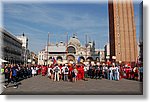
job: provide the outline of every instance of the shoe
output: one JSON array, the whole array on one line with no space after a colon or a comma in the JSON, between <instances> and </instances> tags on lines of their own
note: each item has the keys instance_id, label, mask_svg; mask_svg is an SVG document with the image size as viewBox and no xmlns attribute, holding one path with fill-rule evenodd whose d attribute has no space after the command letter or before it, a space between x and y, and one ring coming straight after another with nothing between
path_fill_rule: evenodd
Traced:
<instances>
[{"instance_id":1,"label":"shoe","mask_svg":"<svg viewBox=\"0 0 150 102\"><path fill-rule=\"evenodd\" d=\"M7 86L3 85L4 88L7 88Z\"/></svg>"}]
</instances>

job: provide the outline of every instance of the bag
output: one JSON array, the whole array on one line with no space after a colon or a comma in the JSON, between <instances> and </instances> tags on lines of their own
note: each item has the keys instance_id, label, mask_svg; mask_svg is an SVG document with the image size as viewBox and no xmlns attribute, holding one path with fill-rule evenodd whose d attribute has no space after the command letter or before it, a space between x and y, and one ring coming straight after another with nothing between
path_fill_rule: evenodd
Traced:
<instances>
[{"instance_id":1,"label":"bag","mask_svg":"<svg viewBox=\"0 0 150 102\"><path fill-rule=\"evenodd\" d=\"M14 67L12 70L12 76L17 76L17 71Z\"/></svg>"},{"instance_id":2,"label":"bag","mask_svg":"<svg viewBox=\"0 0 150 102\"><path fill-rule=\"evenodd\" d=\"M57 66L55 69L55 72L58 72L59 70L59 68Z\"/></svg>"},{"instance_id":3,"label":"bag","mask_svg":"<svg viewBox=\"0 0 150 102\"><path fill-rule=\"evenodd\" d=\"M69 72L68 68L65 68L65 72Z\"/></svg>"}]
</instances>

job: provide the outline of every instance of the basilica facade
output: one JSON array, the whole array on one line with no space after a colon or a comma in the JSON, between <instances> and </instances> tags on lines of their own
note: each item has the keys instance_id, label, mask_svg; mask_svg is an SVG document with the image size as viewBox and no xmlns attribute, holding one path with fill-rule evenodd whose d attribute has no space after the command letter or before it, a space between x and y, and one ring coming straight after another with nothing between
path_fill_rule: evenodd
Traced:
<instances>
[{"instance_id":1,"label":"basilica facade","mask_svg":"<svg viewBox=\"0 0 150 102\"><path fill-rule=\"evenodd\" d=\"M38 53L38 63L39 65L43 65L50 64L52 59L63 61L72 61L77 63L79 61L99 61L100 56L99 55L98 53L95 53L95 43L93 42L88 42L87 44L83 45L82 45L77 36L74 35L69 39L68 43L65 43L61 41L61 42L54 44L50 43L46 46L45 47L45 48Z\"/></svg>"}]
</instances>

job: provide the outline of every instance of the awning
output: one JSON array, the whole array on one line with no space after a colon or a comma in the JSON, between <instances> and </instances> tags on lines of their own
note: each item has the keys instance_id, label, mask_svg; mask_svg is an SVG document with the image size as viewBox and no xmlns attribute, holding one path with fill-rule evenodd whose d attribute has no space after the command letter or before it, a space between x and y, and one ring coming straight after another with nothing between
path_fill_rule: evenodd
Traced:
<instances>
[{"instance_id":1,"label":"awning","mask_svg":"<svg viewBox=\"0 0 150 102\"><path fill-rule=\"evenodd\" d=\"M0 63L7 62L9 62L0 58Z\"/></svg>"}]
</instances>

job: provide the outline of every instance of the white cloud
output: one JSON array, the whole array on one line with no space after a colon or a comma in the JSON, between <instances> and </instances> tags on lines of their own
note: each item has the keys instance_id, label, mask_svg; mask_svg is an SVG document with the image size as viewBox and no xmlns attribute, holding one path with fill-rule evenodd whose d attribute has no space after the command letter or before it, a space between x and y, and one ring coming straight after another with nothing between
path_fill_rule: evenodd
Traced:
<instances>
[{"instance_id":1,"label":"white cloud","mask_svg":"<svg viewBox=\"0 0 150 102\"><path fill-rule=\"evenodd\" d=\"M14 29L15 33L19 34L20 33L19 31L27 32L30 39L30 48L33 49L34 47L34 51L36 51L42 48L42 46L44 47L47 37L48 36L44 35L48 33L44 30L46 25L47 29L48 28L55 26L55 28L58 28L58 30L61 28L65 30L74 33L72 32L77 32L82 43L83 44L85 43L83 39L84 39L84 35L82 34L89 33L90 36L98 34L99 37L102 38L104 29L99 29L102 27L106 28L108 27L107 22L108 22L107 19L109 18L105 18L94 16L92 14L84 13L77 14L69 10L65 10L58 8L56 8L49 6L48 7L44 5L44 6L41 4L25 4L17 3L13 4L9 3L5 3L4 9L4 13L6 20L6 22L4 23L8 24L11 22L9 21L7 21L10 18L13 25L7 25L8 26L12 28L10 29ZM64 39L65 41L65 37L61 37L60 41L61 40ZM35 25L41 27L36 28ZM57 39L53 39L53 41L57 41ZM30 25L30 23L34 24L34 26L32 25ZM91 36L91 40L95 40L92 38ZM62 33L65 33L63 32L59 31ZM101 22L98 21L101 20ZM106 33L107 35L107 30Z\"/></svg>"},{"instance_id":2,"label":"white cloud","mask_svg":"<svg viewBox=\"0 0 150 102\"><path fill-rule=\"evenodd\" d=\"M75 14L74 13L70 11L66 11L59 9L49 7L48 9L45 7L40 6L36 5L31 5L29 6L30 8L24 6L16 5L14 6L17 6L16 9L10 6L8 7L6 7L6 11L4 11L14 18L17 19L27 22L31 22L37 24L47 25L51 25L61 27L67 29L65 30L74 29L79 29L93 27L99 27L107 25L105 21L108 19L102 20L105 22L97 23L99 21L96 19L94 19L94 17L88 14L84 13L79 15ZM29 12L27 11L32 10Z\"/></svg>"}]
</instances>

